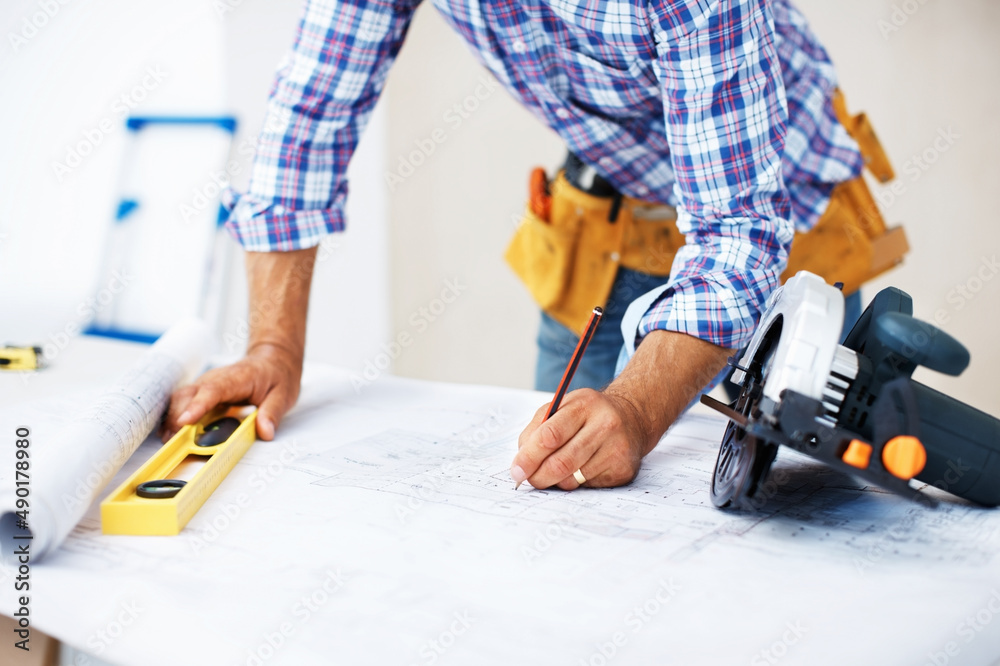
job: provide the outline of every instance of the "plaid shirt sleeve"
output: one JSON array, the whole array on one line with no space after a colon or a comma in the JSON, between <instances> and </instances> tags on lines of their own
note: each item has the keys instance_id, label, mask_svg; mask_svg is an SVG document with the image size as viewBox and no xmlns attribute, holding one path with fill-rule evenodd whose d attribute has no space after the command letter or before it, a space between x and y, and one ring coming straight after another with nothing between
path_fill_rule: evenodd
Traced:
<instances>
[{"instance_id":1,"label":"plaid shirt sleeve","mask_svg":"<svg viewBox=\"0 0 1000 666\"><path fill-rule=\"evenodd\" d=\"M723 0L711 3L659 0L650 7L659 53L658 65L665 109L666 131L676 177L675 194L678 201L678 226L688 242L676 255L669 284L640 321L637 338L657 329L683 332L727 348L739 348L749 340L765 300L779 282L793 235L788 196L782 177L781 161L786 128L787 110L780 66L775 48L770 3L766 0Z\"/></svg>"},{"instance_id":2,"label":"plaid shirt sleeve","mask_svg":"<svg viewBox=\"0 0 1000 666\"><path fill-rule=\"evenodd\" d=\"M227 227L247 251L289 251L317 246L326 234L344 229L344 208L348 187L346 176L347 165L383 87L389 69L398 52L418 0L308 0L291 53L280 68L269 99L265 123L258 140L248 191L242 194L226 189L222 201L230 212Z\"/></svg>"}]
</instances>

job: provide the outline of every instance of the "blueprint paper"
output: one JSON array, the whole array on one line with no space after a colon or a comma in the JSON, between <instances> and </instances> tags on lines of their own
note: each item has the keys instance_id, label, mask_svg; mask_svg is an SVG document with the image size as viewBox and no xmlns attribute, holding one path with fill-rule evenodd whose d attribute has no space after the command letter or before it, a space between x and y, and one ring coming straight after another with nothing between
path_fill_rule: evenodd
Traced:
<instances>
[{"instance_id":1,"label":"blueprint paper","mask_svg":"<svg viewBox=\"0 0 1000 666\"><path fill-rule=\"evenodd\" d=\"M12 454L9 464L0 467L0 553L5 560L11 558L17 546L25 541L15 539L15 535L28 535L28 531L17 526L15 484L19 479L29 483L28 514L32 558L37 561L59 546L102 491L158 423L168 403L171 393L180 382L193 378L206 362L209 342L208 328L199 320L188 318L171 327L113 387L88 404L54 438L39 440L29 437L29 471L16 478ZM18 426L31 424L19 423L8 431L12 434Z\"/></svg>"},{"instance_id":2,"label":"blueprint paper","mask_svg":"<svg viewBox=\"0 0 1000 666\"><path fill-rule=\"evenodd\" d=\"M992 666L1000 649L1000 515L950 500L933 511L783 452L776 462L787 478L762 511L750 514L723 512L711 507L707 486L725 421L713 415L689 414L666 435L631 486L609 490L545 491L514 487L508 472L519 431L548 395L533 392L439 384L385 377L355 394L348 374L317 365L307 368L300 404L285 418L275 442L256 442L179 537L103 536L93 509L54 555L36 568L33 609L38 627L102 659L121 664L395 664L406 665L492 664L922 664L944 655L948 663ZM150 441L124 466L121 479L156 449ZM0 594L0 612L12 612L11 596ZM13 417L0 410L0 429Z\"/></svg>"}]
</instances>

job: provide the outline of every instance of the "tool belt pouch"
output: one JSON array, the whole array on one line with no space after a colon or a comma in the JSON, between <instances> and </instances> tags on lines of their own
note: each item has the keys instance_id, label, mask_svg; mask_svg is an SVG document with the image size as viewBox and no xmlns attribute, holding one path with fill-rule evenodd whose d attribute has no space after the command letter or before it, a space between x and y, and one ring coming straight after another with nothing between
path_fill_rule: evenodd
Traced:
<instances>
[{"instance_id":1,"label":"tool belt pouch","mask_svg":"<svg viewBox=\"0 0 1000 666\"><path fill-rule=\"evenodd\" d=\"M655 206L626 197L621 201L616 215L612 215L613 199L590 195L574 187L560 174L551 184L551 219L547 222L534 213L530 205L505 254L507 262L524 283L536 302L548 315L577 334L581 334L593 307L606 305L620 265L655 275L668 275L675 251L684 243L675 226L676 215L671 207Z\"/></svg>"},{"instance_id":2,"label":"tool belt pouch","mask_svg":"<svg viewBox=\"0 0 1000 666\"><path fill-rule=\"evenodd\" d=\"M821 275L828 283L842 282L844 293L849 294L858 290L862 284L899 264L910 248L902 227L887 227L864 178L858 178L835 185L827 209L814 228L807 233L796 233L790 250L788 266L782 276L783 282L802 269ZM856 141L869 171L880 182L887 183L895 177L891 164L865 113L849 115L843 94L838 89L832 99L832 106L839 121Z\"/></svg>"},{"instance_id":3,"label":"tool belt pouch","mask_svg":"<svg viewBox=\"0 0 1000 666\"><path fill-rule=\"evenodd\" d=\"M545 311L560 305L567 289L576 246L579 224L555 225L544 220L534 213L529 206L505 253L505 259L526 286L536 303Z\"/></svg>"},{"instance_id":4,"label":"tool belt pouch","mask_svg":"<svg viewBox=\"0 0 1000 666\"><path fill-rule=\"evenodd\" d=\"M807 233L796 233L791 247L788 266L782 276L783 282L801 270L808 270L821 276L829 283L842 282L845 295L858 291L862 284L899 264L909 248L904 231L901 227L887 228L864 179L859 178L836 185L834 189L827 209L816 226Z\"/></svg>"}]
</instances>

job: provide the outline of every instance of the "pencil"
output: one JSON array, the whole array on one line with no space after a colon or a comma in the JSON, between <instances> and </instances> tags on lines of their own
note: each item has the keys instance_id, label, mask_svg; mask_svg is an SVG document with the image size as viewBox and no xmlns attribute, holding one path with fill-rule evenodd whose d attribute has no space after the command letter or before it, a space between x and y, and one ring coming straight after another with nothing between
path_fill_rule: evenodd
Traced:
<instances>
[{"instance_id":1,"label":"pencil","mask_svg":"<svg viewBox=\"0 0 1000 666\"><path fill-rule=\"evenodd\" d=\"M590 318L573 354L561 380L548 411L542 422L548 420L558 409L567 391L583 355L593 336L603 314L603 308L595 307ZM515 491L520 485L519 482L515 487Z\"/></svg>"}]
</instances>

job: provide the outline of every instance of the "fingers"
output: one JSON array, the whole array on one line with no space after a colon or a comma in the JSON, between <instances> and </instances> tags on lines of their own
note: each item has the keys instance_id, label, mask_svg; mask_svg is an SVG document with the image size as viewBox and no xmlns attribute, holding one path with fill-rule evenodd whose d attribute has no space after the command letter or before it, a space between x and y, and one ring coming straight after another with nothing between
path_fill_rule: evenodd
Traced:
<instances>
[{"instance_id":1,"label":"fingers","mask_svg":"<svg viewBox=\"0 0 1000 666\"><path fill-rule=\"evenodd\" d=\"M178 418L186 409L192 398L197 391L197 385L188 385L177 390L172 394L169 406L160 426L158 434L162 441L165 442L173 436L179 428L178 422Z\"/></svg>"},{"instance_id":2,"label":"fingers","mask_svg":"<svg viewBox=\"0 0 1000 666\"><path fill-rule=\"evenodd\" d=\"M529 476L527 480L534 488L544 488L555 486L570 490L574 489L580 485L574 477L574 473L587 465L601 446L601 440L596 436L596 429L586 423L568 442L546 457L534 474Z\"/></svg>"},{"instance_id":3,"label":"fingers","mask_svg":"<svg viewBox=\"0 0 1000 666\"><path fill-rule=\"evenodd\" d=\"M239 363L234 365L210 371L201 377L196 383L177 390L173 395L162 429L162 437L166 440L184 426L196 423L218 405L254 402L255 384L252 371Z\"/></svg>"},{"instance_id":4,"label":"fingers","mask_svg":"<svg viewBox=\"0 0 1000 666\"><path fill-rule=\"evenodd\" d=\"M631 447L612 444L607 446L598 446L593 456L574 470L579 470L585 480L584 484L580 484L573 473L555 484L560 489L569 491L577 489L582 485L591 488L606 488L617 487L631 483L637 474L641 464L641 457L634 454Z\"/></svg>"},{"instance_id":5,"label":"fingers","mask_svg":"<svg viewBox=\"0 0 1000 666\"><path fill-rule=\"evenodd\" d=\"M216 377L207 376L197 385L197 389L184 409L177 418L177 424L182 426L198 422L206 414L218 405L239 402L250 397L235 381L221 381Z\"/></svg>"},{"instance_id":6,"label":"fingers","mask_svg":"<svg viewBox=\"0 0 1000 666\"><path fill-rule=\"evenodd\" d=\"M298 396L301 377L301 359L290 359L279 353L261 353L250 355L235 364L207 372L195 384L179 389L174 393L161 429L161 436L165 441L182 427L198 422L210 411L221 405L253 404L258 407L256 425L258 437L265 440L273 439L279 422L294 404Z\"/></svg>"},{"instance_id":7,"label":"fingers","mask_svg":"<svg viewBox=\"0 0 1000 666\"><path fill-rule=\"evenodd\" d=\"M600 464L597 460L596 454L588 462L583 464L577 469L583 476L585 480L583 485L577 480L575 472L555 485L561 489L568 491L574 490L584 485L589 486L591 480L589 475L596 475Z\"/></svg>"},{"instance_id":8,"label":"fingers","mask_svg":"<svg viewBox=\"0 0 1000 666\"><path fill-rule=\"evenodd\" d=\"M583 485L589 488L606 488L617 487L629 484L634 480L641 466L641 456L635 455L630 447L619 445L601 446L593 457L579 468L586 481ZM558 484L561 489L568 490L573 490L581 486L572 475Z\"/></svg>"},{"instance_id":9,"label":"fingers","mask_svg":"<svg viewBox=\"0 0 1000 666\"><path fill-rule=\"evenodd\" d=\"M538 411L532 421L519 438L519 449L511 466L511 475L517 484L533 477L548 457L566 444L580 431L586 420L586 406L589 394L597 394L589 389L582 389L568 394L559 411L543 423L542 420L547 412L547 406ZM561 480L565 475L544 486L531 485L537 487L547 487ZM550 477L546 473L535 480L537 482ZM575 466L568 474L576 470Z\"/></svg>"},{"instance_id":10,"label":"fingers","mask_svg":"<svg viewBox=\"0 0 1000 666\"><path fill-rule=\"evenodd\" d=\"M285 387L279 386L271 389L259 406L256 421L257 436L264 440L269 441L273 439L277 427L284 415L291 407L294 400L290 398L288 391Z\"/></svg>"},{"instance_id":11,"label":"fingers","mask_svg":"<svg viewBox=\"0 0 1000 666\"><path fill-rule=\"evenodd\" d=\"M519 446L511 468L511 475L517 484L526 479L535 488L559 487L565 490L573 490L581 485L574 475L579 469L588 487L612 487L630 483L638 472L642 457L642 437L629 412L609 396L587 389L568 394L562 408L547 421L541 422L548 406L539 411L520 437Z\"/></svg>"}]
</instances>

